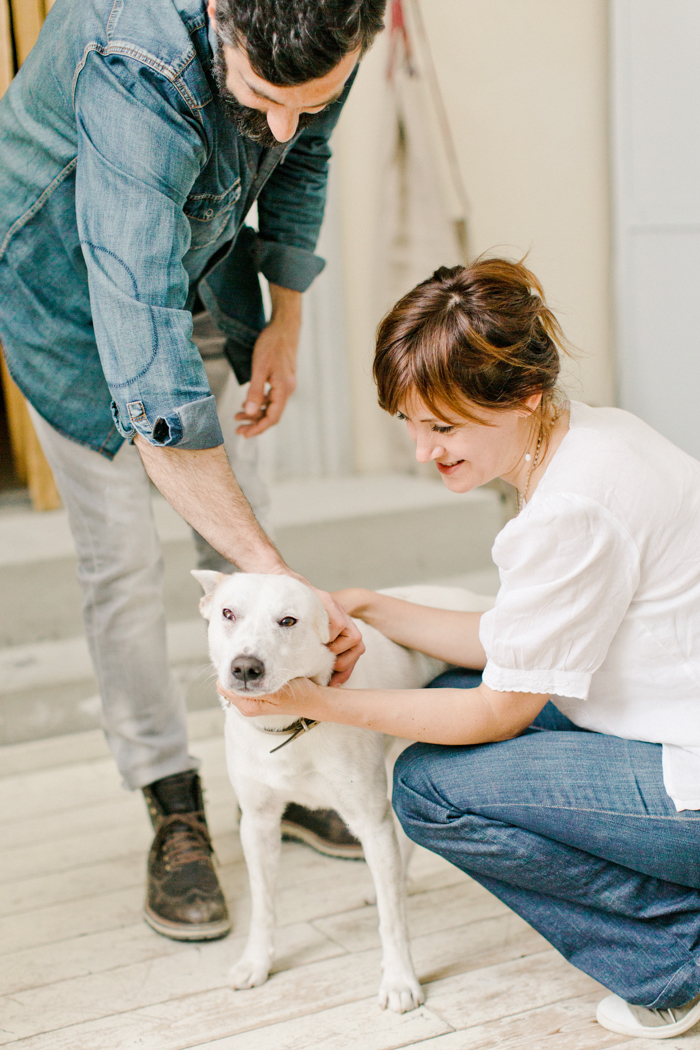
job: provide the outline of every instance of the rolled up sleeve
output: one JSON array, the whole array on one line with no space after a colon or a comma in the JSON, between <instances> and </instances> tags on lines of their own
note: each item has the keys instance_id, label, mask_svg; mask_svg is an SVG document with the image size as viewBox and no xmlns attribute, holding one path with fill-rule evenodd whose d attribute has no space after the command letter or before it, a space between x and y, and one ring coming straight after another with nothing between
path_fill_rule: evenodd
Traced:
<instances>
[{"instance_id":1,"label":"rolled up sleeve","mask_svg":"<svg viewBox=\"0 0 700 1050\"><path fill-rule=\"evenodd\" d=\"M79 138L76 177L76 210L82 250L87 267L92 317L101 364L112 398L112 413L119 432L128 439L138 433L154 445L193 449L211 448L224 442L200 355L192 340L192 316L185 306L190 282L182 262L190 242L190 227L182 205L205 160L206 146L195 120L170 82L163 76L124 56L90 53L76 83L75 104Z\"/></svg>"},{"instance_id":2,"label":"rolled up sleeve","mask_svg":"<svg viewBox=\"0 0 700 1050\"><path fill-rule=\"evenodd\" d=\"M487 657L483 680L490 688L501 691L528 692L586 699L593 674L600 666L640 584L639 551L624 527L608 510L593 500L569 494L536 498L521 516L511 521L498 536L492 552L502 580L494 608L482 616L479 635Z\"/></svg>"}]
</instances>

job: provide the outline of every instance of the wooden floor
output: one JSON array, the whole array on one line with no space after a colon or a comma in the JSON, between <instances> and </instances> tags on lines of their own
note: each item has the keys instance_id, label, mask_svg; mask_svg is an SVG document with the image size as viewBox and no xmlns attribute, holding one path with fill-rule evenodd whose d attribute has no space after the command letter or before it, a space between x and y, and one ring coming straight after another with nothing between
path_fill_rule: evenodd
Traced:
<instances>
[{"instance_id":1,"label":"wooden floor","mask_svg":"<svg viewBox=\"0 0 700 1050\"><path fill-rule=\"evenodd\" d=\"M145 857L150 835L142 796L124 792L97 731L0 748L0 840L2 844L0 955L0 1045L25 1050L292 1050L384 1050L411 1045L429 1050L475 1050L478 1046L535 1050L597 1050L604 1047L700 1047L700 1034L669 1041L627 1040L597 1027L593 1013L602 989L570 966L521 920L463 874L427 852L419 850L412 863L409 910L414 961L427 994L426 1006L402 1016L380 1011L376 1003L380 955L372 884L365 864L323 859L302 846L285 845L278 897L278 954L272 978L261 988L234 993L226 984L226 972L242 948L248 909L246 873L235 828L232 793L225 772L218 710L191 714L192 751L202 757L210 820L223 881L234 915L234 932L224 941L192 946L157 936L141 919Z\"/></svg>"}]
</instances>

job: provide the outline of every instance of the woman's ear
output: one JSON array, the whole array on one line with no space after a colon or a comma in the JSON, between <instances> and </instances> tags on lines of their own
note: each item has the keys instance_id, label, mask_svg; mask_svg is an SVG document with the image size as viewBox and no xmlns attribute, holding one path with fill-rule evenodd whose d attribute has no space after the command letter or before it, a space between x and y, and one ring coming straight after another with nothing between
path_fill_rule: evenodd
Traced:
<instances>
[{"instance_id":1,"label":"woman's ear","mask_svg":"<svg viewBox=\"0 0 700 1050\"><path fill-rule=\"evenodd\" d=\"M542 400L543 395L542 391L540 391L531 395L522 402L522 407L518 410L521 415L526 416L531 415L539 406Z\"/></svg>"}]
</instances>

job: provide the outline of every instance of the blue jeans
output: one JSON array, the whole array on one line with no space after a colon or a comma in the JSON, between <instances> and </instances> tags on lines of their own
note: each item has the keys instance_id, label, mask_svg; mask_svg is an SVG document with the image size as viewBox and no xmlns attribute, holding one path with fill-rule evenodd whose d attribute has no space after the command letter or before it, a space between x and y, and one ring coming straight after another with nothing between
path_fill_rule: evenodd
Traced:
<instances>
[{"instance_id":1,"label":"blue jeans","mask_svg":"<svg viewBox=\"0 0 700 1050\"><path fill-rule=\"evenodd\" d=\"M411 745L396 762L393 804L406 833L415 841L452 862L504 902L544 936L566 959L627 1001L651 1008L678 1007L700 992L700 812L677 813L662 784L661 746L578 729L550 701L526 732L513 740L472 746ZM438 677L432 687L475 687L480 675L456 670Z\"/></svg>"}]
</instances>

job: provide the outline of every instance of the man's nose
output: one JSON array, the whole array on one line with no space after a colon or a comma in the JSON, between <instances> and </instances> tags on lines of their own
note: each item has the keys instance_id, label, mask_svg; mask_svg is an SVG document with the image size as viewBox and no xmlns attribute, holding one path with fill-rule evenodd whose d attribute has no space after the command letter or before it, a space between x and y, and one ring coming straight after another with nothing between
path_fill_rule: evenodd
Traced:
<instances>
[{"instance_id":1,"label":"man's nose","mask_svg":"<svg viewBox=\"0 0 700 1050\"><path fill-rule=\"evenodd\" d=\"M267 112L267 119L268 125L272 133L278 141L282 143L290 140L294 135L298 126L299 117L297 113L288 111L283 107L271 107Z\"/></svg>"}]
</instances>

